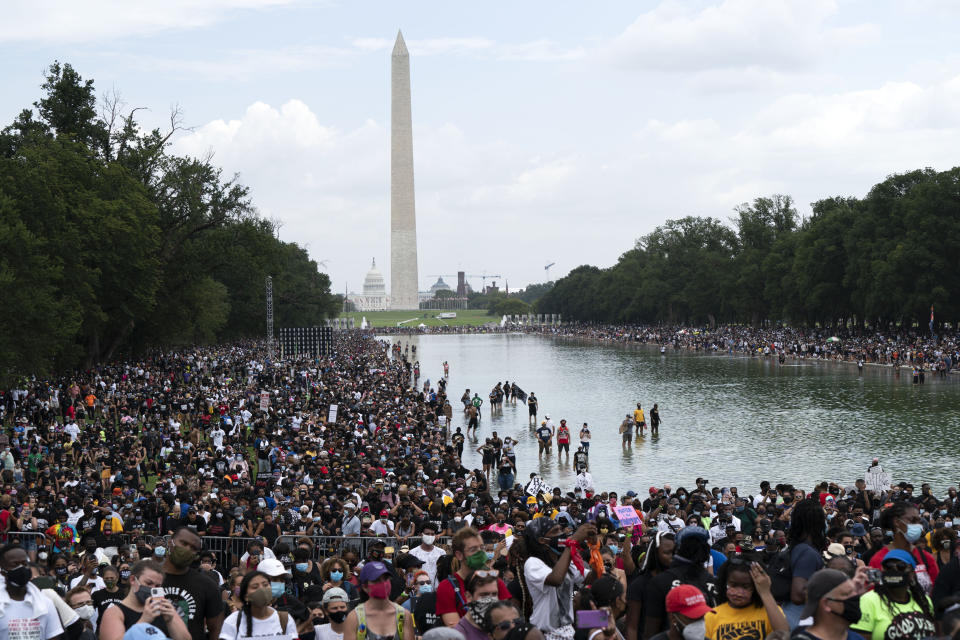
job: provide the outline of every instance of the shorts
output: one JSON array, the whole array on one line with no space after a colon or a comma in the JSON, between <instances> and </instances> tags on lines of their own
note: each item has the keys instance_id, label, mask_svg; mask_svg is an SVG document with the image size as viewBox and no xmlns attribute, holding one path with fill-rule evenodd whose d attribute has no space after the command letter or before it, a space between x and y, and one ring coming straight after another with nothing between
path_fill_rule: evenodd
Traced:
<instances>
[{"instance_id":1,"label":"shorts","mask_svg":"<svg viewBox=\"0 0 960 640\"><path fill-rule=\"evenodd\" d=\"M478 418L476 417L471 417L468 422L468 428L476 428L478 425Z\"/></svg>"},{"instance_id":2,"label":"shorts","mask_svg":"<svg viewBox=\"0 0 960 640\"><path fill-rule=\"evenodd\" d=\"M566 443L558 443L558 453L565 451L569 454L569 442L564 442Z\"/></svg>"},{"instance_id":3,"label":"shorts","mask_svg":"<svg viewBox=\"0 0 960 640\"><path fill-rule=\"evenodd\" d=\"M622 434L622 441L625 442L629 442L632 436L632 433L629 429Z\"/></svg>"},{"instance_id":4,"label":"shorts","mask_svg":"<svg viewBox=\"0 0 960 640\"><path fill-rule=\"evenodd\" d=\"M538 440L539 450L541 452L545 450L549 451L550 447L550 442L548 441Z\"/></svg>"}]
</instances>

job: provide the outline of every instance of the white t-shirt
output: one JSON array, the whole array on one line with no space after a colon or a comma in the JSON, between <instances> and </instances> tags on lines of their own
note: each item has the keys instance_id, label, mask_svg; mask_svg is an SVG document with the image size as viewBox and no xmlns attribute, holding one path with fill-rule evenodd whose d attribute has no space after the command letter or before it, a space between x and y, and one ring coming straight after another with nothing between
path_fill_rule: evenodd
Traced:
<instances>
[{"instance_id":1,"label":"white t-shirt","mask_svg":"<svg viewBox=\"0 0 960 640\"><path fill-rule=\"evenodd\" d=\"M329 623L328 624L318 625L314 627L316 640L343 640L343 634L334 631Z\"/></svg>"},{"instance_id":2,"label":"white t-shirt","mask_svg":"<svg viewBox=\"0 0 960 640\"><path fill-rule=\"evenodd\" d=\"M220 634L220 640L244 640L248 639L295 640L298 636L296 628L296 623L292 616L288 616L286 633L283 632L278 612L274 610L271 616L264 620L253 618L252 632L250 636L246 634L247 626L247 618L245 614L241 621L239 617L241 612L234 612L224 620Z\"/></svg>"},{"instance_id":3,"label":"white t-shirt","mask_svg":"<svg viewBox=\"0 0 960 640\"><path fill-rule=\"evenodd\" d=\"M376 535L392 535L394 530L394 526L393 522L389 520L385 523L378 519L372 524L371 529Z\"/></svg>"},{"instance_id":4,"label":"white t-shirt","mask_svg":"<svg viewBox=\"0 0 960 640\"><path fill-rule=\"evenodd\" d=\"M223 439L226 434L222 429L218 428L213 430L210 434L215 448L219 449L223 447Z\"/></svg>"},{"instance_id":5,"label":"white t-shirt","mask_svg":"<svg viewBox=\"0 0 960 640\"><path fill-rule=\"evenodd\" d=\"M436 575L438 559L446 555L442 549L435 547L429 551L424 550L419 544L416 548L411 549L409 553L418 559L424 562L422 570L426 572L430 578L435 588L436 586Z\"/></svg>"},{"instance_id":6,"label":"white t-shirt","mask_svg":"<svg viewBox=\"0 0 960 640\"><path fill-rule=\"evenodd\" d=\"M44 640L58 635L64 632L58 615L52 602L46 601L46 613L36 616L34 612L34 608L26 601L9 600L6 604L0 617L0 640ZM37 593L36 597L46 599L43 595Z\"/></svg>"},{"instance_id":7,"label":"white t-shirt","mask_svg":"<svg viewBox=\"0 0 960 640\"><path fill-rule=\"evenodd\" d=\"M572 634L574 617L573 606L573 593L574 585L583 583L583 577L577 569L571 564L563 583L558 587L546 585L545 580L554 569L538 558L531 557L526 560L523 568L527 586L533 603L533 609L529 621L534 626L544 629L555 629L560 627L555 623L562 611L570 621L568 625ZM561 610L559 600L563 597L565 610Z\"/></svg>"}]
</instances>

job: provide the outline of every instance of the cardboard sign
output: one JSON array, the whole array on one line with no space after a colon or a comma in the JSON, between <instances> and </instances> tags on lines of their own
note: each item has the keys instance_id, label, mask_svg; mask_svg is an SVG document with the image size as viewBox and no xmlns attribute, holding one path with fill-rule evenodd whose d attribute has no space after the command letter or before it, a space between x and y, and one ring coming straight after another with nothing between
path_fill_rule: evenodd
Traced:
<instances>
[{"instance_id":1,"label":"cardboard sign","mask_svg":"<svg viewBox=\"0 0 960 640\"><path fill-rule=\"evenodd\" d=\"M535 496L541 493L549 493L553 490L539 476L535 476L527 483L525 490L528 495Z\"/></svg>"},{"instance_id":2,"label":"cardboard sign","mask_svg":"<svg viewBox=\"0 0 960 640\"><path fill-rule=\"evenodd\" d=\"M881 471L869 471L865 475L865 480L868 490L874 491L878 493L889 490L891 488L892 480L892 475L889 473Z\"/></svg>"},{"instance_id":3,"label":"cardboard sign","mask_svg":"<svg viewBox=\"0 0 960 640\"><path fill-rule=\"evenodd\" d=\"M332 424L336 422L338 411L338 404L332 404L329 406L328 417L327 422Z\"/></svg>"},{"instance_id":4,"label":"cardboard sign","mask_svg":"<svg viewBox=\"0 0 960 640\"><path fill-rule=\"evenodd\" d=\"M614 512L621 527L628 527L642 524L642 520L633 506L618 506L614 508Z\"/></svg>"},{"instance_id":5,"label":"cardboard sign","mask_svg":"<svg viewBox=\"0 0 960 640\"><path fill-rule=\"evenodd\" d=\"M269 408L270 400L270 396L269 392L261 392L260 397L260 409L263 411L267 411Z\"/></svg>"}]
</instances>

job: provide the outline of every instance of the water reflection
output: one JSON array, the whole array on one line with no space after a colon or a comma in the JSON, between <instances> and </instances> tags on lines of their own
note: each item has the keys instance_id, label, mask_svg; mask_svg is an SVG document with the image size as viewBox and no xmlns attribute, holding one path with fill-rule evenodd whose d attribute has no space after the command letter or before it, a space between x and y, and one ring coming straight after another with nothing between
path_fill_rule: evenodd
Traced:
<instances>
[{"instance_id":1,"label":"water reflection","mask_svg":"<svg viewBox=\"0 0 960 640\"><path fill-rule=\"evenodd\" d=\"M517 439L518 481L524 481L532 470L567 491L573 484L572 463L558 462L556 450L537 461L537 443L524 406L504 404L502 413L491 417L486 395L496 382L508 380L540 398L540 420L547 413L557 422L564 417L570 426L574 451L581 423L588 422L593 433L589 466L597 487L622 491L670 482L673 486L691 485L697 476L707 476L713 482L754 491L761 480L792 482L805 487L825 478L852 485L876 454L896 481L927 482L940 489L958 482L955 438L960 430L960 390L955 375L942 379L928 374L925 385L913 385L908 374L897 376L888 368L866 366L861 377L854 366L812 362L780 364L767 359L670 351L662 356L652 348L590 344L524 335L485 335L477 336L422 336L399 339L403 344L417 344L423 379L438 380L444 359L450 363L449 394L454 405L454 426L466 426L459 409L459 397L467 387L485 399L479 437L488 437L493 429ZM630 448L620 449L619 423L641 401L646 411L658 402L662 421L659 435L634 439ZM464 466L480 469L479 443L465 449Z\"/></svg>"}]
</instances>

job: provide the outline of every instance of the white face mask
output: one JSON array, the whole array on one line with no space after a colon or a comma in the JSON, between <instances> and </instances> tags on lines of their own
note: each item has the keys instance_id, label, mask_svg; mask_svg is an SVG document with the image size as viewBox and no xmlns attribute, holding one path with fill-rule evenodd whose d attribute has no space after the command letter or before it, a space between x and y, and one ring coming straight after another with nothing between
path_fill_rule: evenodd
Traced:
<instances>
[{"instance_id":1,"label":"white face mask","mask_svg":"<svg viewBox=\"0 0 960 640\"><path fill-rule=\"evenodd\" d=\"M434 535L424 534L422 537L422 542L427 545L433 545L433 544L435 540L435 536Z\"/></svg>"},{"instance_id":2,"label":"white face mask","mask_svg":"<svg viewBox=\"0 0 960 640\"><path fill-rule=\"evenodd\" d=\"M93 605L85 605L75 609L75 611L80 618L84 620L90 620L94 616L95 610Z\"/></svg>"},{"instance_id":3,"label":"white face mask","mask_svg":"<svg viewBox=\"0 0 960 640\"><path fill-rule=\"evenodd\" d=\"M684 640L704 640L705 636L705 620L702 618L688 624L683 628L682 633Z\"/></svg>"}]
</instances>

